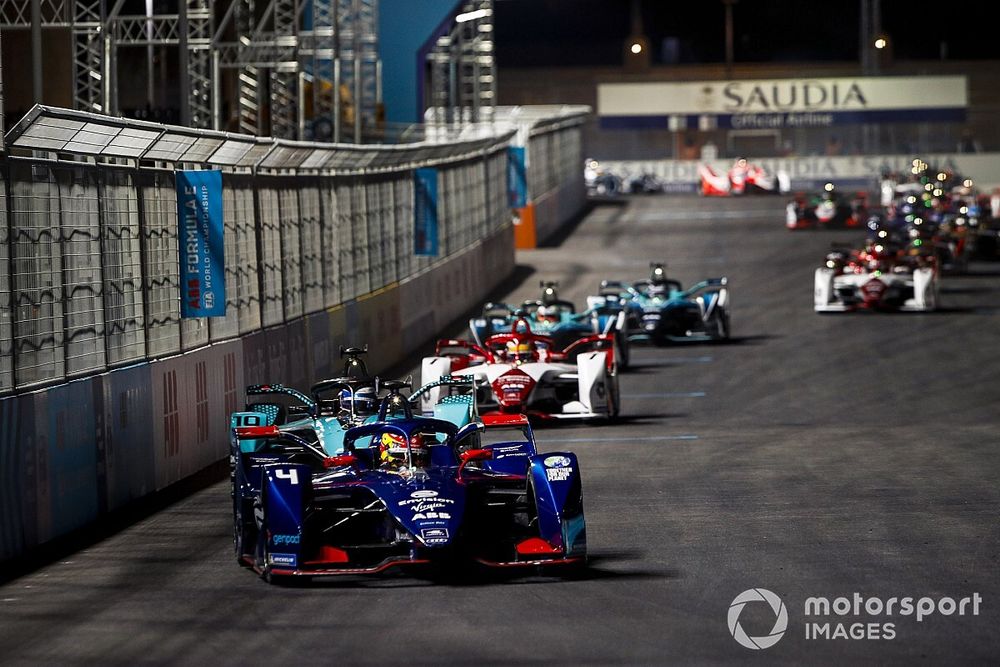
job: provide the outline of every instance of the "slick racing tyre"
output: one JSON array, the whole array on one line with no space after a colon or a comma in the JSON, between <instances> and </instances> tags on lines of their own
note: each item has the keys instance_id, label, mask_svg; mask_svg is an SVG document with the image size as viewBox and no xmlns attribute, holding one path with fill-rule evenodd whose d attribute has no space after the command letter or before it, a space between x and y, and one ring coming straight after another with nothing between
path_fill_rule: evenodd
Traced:
<instances>
[{"instance_id":1,"label":"slick racing tyre","mask_svg":"<svg viewBox=\"0 0 1000 667\"><path fill-rule=\"evenodd\" d=\"M620 415L621 408L620 405L620 394L617 362L613 362L612 367L607 373L606 386L606 395L608 403L608 415L610 420L616 420Z\"/></svg>"},{"instance_id":2,"label":"slick racing tyre","mask_svg":"<svg viewBox=\"0 0 1000 667\"><path fill-rule=\"evenodd\" d=\"M728 340L730 337L730 320L728 310L723 309L718 314L714 320L715 329L712 333L712 337L717 340Z\"/></svg>"},{"instance_id":3,"label":"slick racing tyre","mask_svg":"<svg viewBox=\"0 0 1000 667\"><path fill-rule=\"evenodd\" d=\"M622 370L628 369L630 362L630 348L627 335L621 331L616 331L614 335L615 343L615 358Z\"/></svg>"},{"instance_id":4,"label":"slick racing tyre","mask_svg":"<svg viewBox=\"0 0 1000 667\"><path fill-rule=\"evenodd\" d=\"M240 500L234 500L234 507L233 526L234 530L233 539L235 557L239 565L246 567L248 564L244 557L248 544L252 544L252 535L245 516L245 510Z\"/></svg>"}]
</instances>

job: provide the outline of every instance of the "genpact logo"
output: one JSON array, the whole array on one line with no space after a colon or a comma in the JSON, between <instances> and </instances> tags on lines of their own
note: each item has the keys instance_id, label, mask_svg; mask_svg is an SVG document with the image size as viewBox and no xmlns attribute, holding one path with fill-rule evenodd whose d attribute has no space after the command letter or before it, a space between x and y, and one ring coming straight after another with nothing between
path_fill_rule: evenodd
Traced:
<instances>
[{"instance_id":1,"label":"genpact logo","mask_svg":"<svg viewBox=\"0 0 1000 667\"><path fill-rule=\"evenodd\" d=\"M787 628L788 622L788 616L786 608L781 599L774 593L768 590L760 588L746 590L741 593L732 601L728 613L728 625L730 633L739 644L749 649L757 650L771 647L781 639ZM739 621L742 610L750 602L765 602L770 606L777 618L768 636L751 637L746 634Z\"/></svg>"}]
</instances>

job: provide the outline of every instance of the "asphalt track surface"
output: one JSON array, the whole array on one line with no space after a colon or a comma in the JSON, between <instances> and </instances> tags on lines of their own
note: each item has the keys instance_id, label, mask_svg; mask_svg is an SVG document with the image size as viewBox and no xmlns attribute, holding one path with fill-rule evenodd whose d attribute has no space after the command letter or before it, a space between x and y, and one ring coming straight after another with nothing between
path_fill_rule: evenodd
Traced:
<instances>
[{"instance_id":1,"label":"asphalt track surface","mask_svg":"<svg viewBox=\"0 0 1000 667\"><path fill-rule=\"evenodd\" d=\"M733 343L634 349L635 370L622 376L624 420L617 425L570 425L538 431L540 449L577 451L582 466L591 563L585 576L567 581L545 576L434 581L398 576L271 587L233 561L228 482L216 483L110 536L0 586L0 663L10 665L480 664L645 664L725 662L996 662L1000 656L1000 521L1000 383L997 379L1000 332L1000 264L974 264L975 275L944 279L940 314L816 315L811 308L812 272L830 242L858 237L852 232L787 232L783 227L783 202L769 197L726 200L653 196L595 209L557 246L519 254L521 283L507 297L512 300L536 296L538 279L559 279L565 296L581 301L604 278L644 278L650 260L666 259L670 274L686 282L727 274L732 290ZM866 598L982 596L978 615L966 615L804 617L804 602L810 596L851 597L856 592ZM788 609L788 629L776 646L751 651L734 642L726 622L730 604L740 592L758 586L777 593ZM893 623L894 639L805 639L806 621L837 623ZM760 602L746 605L739 621L749 636L768 635L776 615Z\"/></svg>"}]
</instances>

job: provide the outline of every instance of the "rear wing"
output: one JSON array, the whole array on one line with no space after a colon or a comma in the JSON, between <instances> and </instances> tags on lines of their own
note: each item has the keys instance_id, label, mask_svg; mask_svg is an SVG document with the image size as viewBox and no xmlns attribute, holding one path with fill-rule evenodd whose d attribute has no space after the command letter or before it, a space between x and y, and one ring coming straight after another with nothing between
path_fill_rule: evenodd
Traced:
<instances>
[{"instance_id":1,"label":"rear wing","mask_svg":"<svg viewBox=\"0 0 1000 667\"><path fill-rule=\"evenodd\" d=\"M474 391L476 384L475 376L470 374L463 375L449 375L441 376L438 380L425 384L412 393L408 399L411 403L415 403L419 401L421 396L434 388L444 386L460 386L464 385L468 387L470 391Z\"/></svg>"},{"instance_id":2,"label":"rear wing","mask_svg":"<svg viewBox=\"0 0 1000 667\"><path fill-rule=\"evenodd\" d=\"M294 408L302 407L309 416L315 416L317 411L317 403L311 398L298 390L276 383L270 383L268 384L262 384L250 385L246 387L246 395L248 399L253 396L282 395L289 396L301 402L302 406L291 406Z\"/></svg>"},{"instance_id":3,"label":"rear wing","mask_svg":"<svg viewBox=\"0 0 1000 667\"><path fill-rule=\"evenodd\" d=\"M435 346L435 356L446 356L442 353L448 348L458 348L458 351L448 353L453 356L456 354L476 354L482 356L488 360L492 361L493 355L488 352L482 347L470 341L458 339L439 339Z\"/></svg>"},{"instance_id":4,"label":"rear wing","mask_svg":"<svg viewBox=\"0 0 1000 667\"><path fill-rule=\"evenodd\" d=\"M712 289L724 288L728 286L728 277L721 277L719 278L712 278L702 281L691 286L683 292L682 297L690 297L703 290Z\"/></svg>"},{"instance_id":5,"label":"rear wing","mask_svg":"<svg viewBox=\"0 0 1000 667\"><path fill-rule=\"evenodd\" d=\"M576 340L565 348L561 353L568 359L576 355L595 350L607 351L612 356L615 345L614 334L594 334Z\"/></svg>"},{"instance_id":6,"label":"rear wing","mask_svg":"<svg viewBox=\"0 0 1000 667\"><path fill-rule=\"evenodd\" d=\"M633 295L637 292L632 286L625 282L612 280L602 280L600 284L598 294L601 296L620 296L624 293Z\"/></svg>"},{"instance_id":7,"label":"rear wing","mask_svg":"<svg viewBox=\"0 0 1000 667\"><path fill-rule=\"evenodd\" d=\"M255 426L237 426L232 429L233 439L238 445L238 450L242 453L253 453L257 451L268 441L276 441L291 448L293 452L297 450L307 452L322 460L327 458L326 453L301 437L293 433L283 431L276 425L259 425Z\"/></svg>"}]
</instances>

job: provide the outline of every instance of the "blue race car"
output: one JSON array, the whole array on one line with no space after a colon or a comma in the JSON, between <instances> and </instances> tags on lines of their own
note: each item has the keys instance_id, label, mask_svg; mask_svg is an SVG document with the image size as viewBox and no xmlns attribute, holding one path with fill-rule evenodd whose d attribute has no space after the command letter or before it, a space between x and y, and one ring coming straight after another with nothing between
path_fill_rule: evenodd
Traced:
<instances>
[{"instance_id":1,"label":"blue race car","mask_svg":"<svg viewBox=\"0 0 1000 667\"><path fill-rule=\"evenodd\" d=\"M602 280L599 296L588 298L589 304L603 298L609 303L617 301L625 311L625 327L630 341L650 341L658 345L670 342L727 340L730 336L729 296L728 279L724 277L704 280L684 290L680 282L666 277L665 263L652 263L650 279L630 283Z\"/></svg>"},{"instance_id":2,"label":"blue race car","mask_svg":"<svg viewBox=\"0 0 1000 667\"><path fill-rule=\"evenodd\" d=\"M588 300L588 309L578 313L574 304L558 297L558 282L544 281L540 283L542 294L540 300L525 300L519 308L505 304L489 303L485 305L481 317L470 319L470 330L476 344L483 347L486 340L495 334L511 332L517 319L526 319L533 333L549 337L556 349L565 349L578 340L598 334L613 334L615 341L615 355L619 369L627 369L629 361L629 351L628 338L625 333L625 311L617 301L611 302L603 299L596 301Z\"/></svg>"},{"instance_id":3,"label":"blue race car","mask_svg":"<svg viewBox=\"0 0 1000 667\"><path fill-rule=\"evenodd\" d=\"M235 427L232 434L235 557L272 583L285 577L376 573L393 566L450 565L465 559L495 567L583 565L586 557L586 536L579 465L574 454L565 452L538 455L526 417L508 415L458 428L451 422L408 414L406 401L392 405L387 395L374 422L347 430L343 454L331 456L295 433L277 425ZM509 429L504 437L492 436L495 428ZM392 418L391 412L401 408L403 413Z\"/></svg>"}]
</instances>

